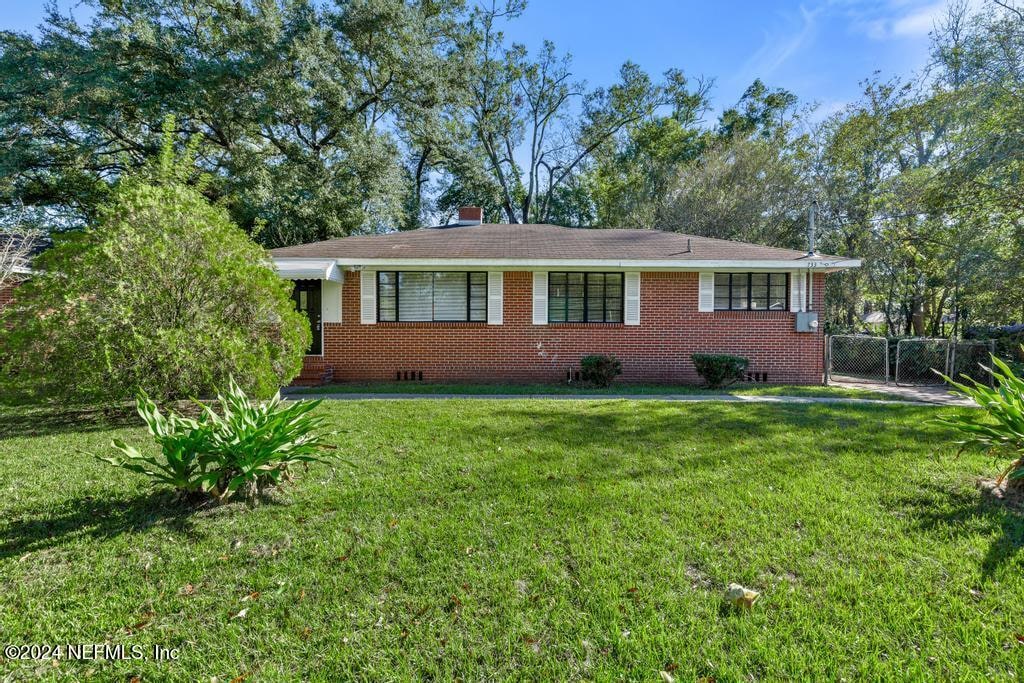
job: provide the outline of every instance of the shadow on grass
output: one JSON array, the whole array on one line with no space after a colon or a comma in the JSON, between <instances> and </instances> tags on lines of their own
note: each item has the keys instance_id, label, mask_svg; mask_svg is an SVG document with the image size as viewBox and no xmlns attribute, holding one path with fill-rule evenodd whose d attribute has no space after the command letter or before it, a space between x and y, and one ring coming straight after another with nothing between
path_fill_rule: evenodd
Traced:
<instances>
[{"instance_id":1,"label":"shadow on grass","mask_svg":"<svg viewBox=\"0 0 1024 683\"><path fill-rule=\"evenodd\" d=\"M922 487L922 493L912 498L901 499L896 504L912 514L921 530L939 532L965 536L969 535L996 536L990 544L980 566L982 578L990 579L999 567L1016 556L1024 545L1024 514L1005 503L999 502L981 490L951 490L934 484Z\"/></svg>"},{"instance_id":2,"label":"shadow on grass","mask_svg":"<svg viewBox=\"0 0 1024 683\"><path fill-rule=\"evenodd\" d=\"M686 442L703 447L709 444L719 447L754 441L768 443L773 439L800 433L807 434L808 443L817 442L819 432L824 429L840 430L842 439L859 439L866 451L878 447L871 437L879 428L880 420L886 415L905 410L904 406L833 406L817 404L761 404L666 403L655 406L645 404L629 409L628 399L589 402L583 409L571 412L554 410L536 403L512 404L494 411L497 420L467 431L478 438L507 439L520 443L551 444L566 446L599 446L614 444L627 450L673 447Z\"/></svg>"},{"instance_id":3,"label":"shadow on grass","mask_svg":"<svg viewBox=\"0 0 1024 683\"><path fill-rule=\"evenodd\" d=\"M461 432L473 442L466 448L479 449L481 443L515 443L531 453L532 470L527 476L528 485L552 489L600 486L606 482L666 480L681 476L721 478L725 461L752 452L779 435L807 429L821 417L810 418L805 407L749 405L723 407L715 404L666 404L660 408L645 404L634 411L620 400L589 402L582 411L554 411L536 403L502 406L494 411L495 420ZM523 485L522 462L498 457L482 464L478 470L497 487ZM814 455L806 451L784 452L770 456L775 465L798 466Z\"/></svg>"},{"instance_id":4,"label":"shadow on grass","mask_svg":"<svg viewBox=\"0 0 1024 683\"><path fill-rule=\"evenodd\" d=\"M86 496L68 500L56 508L45 508L27 511L10 519L0 527L0 560L30 552L57 546L81 537L100 540L116 537L122 534L139 532L158 526L194 538L198 537L193 521L194 514L210 506L182 499L171 493L151 493L147 492L128 497L100 497Z\"/></svg>"},{"instance_id":5,"label":"shadow on grass","mask_svg":"<svg viewBox=\"0 0 1024 683\"><path fill-rule=\"evenodd\" d=\"M836 406L820 404L638 404L613 399L589 402L569 412L537 402L509 403L495 406L490 420L463 428L456 438L466 439L465 451L494 450L497 457L486 459L474 468L489 488L528 486L543 489L590 490L596 510L619 495L613 492L606 501L604 484L621 482L698 481L711 488L733 477L751 475L757 477L799 477L808 467L834 468L838 476L862 477L866 468L893 459L908 440L939 444L945 429L932 424L906 421L906 415L930 409L911 406ZM506 458L499 455L504 443L514 444L528 457Z\"/></svg>"},{"instance_id":6,"label":"shadow on grass","mask_svg":"<svg viewBox=\"0 0 1024 683\"><path fill-rule=\"evenodd\" d=\"M115 429L143 425L132 404L110 407L62 407L56 406L16 407L0 405L0 438L27 437L34 437L65 434L71 432L83 432Z\"/></svg>"}]
</instances>

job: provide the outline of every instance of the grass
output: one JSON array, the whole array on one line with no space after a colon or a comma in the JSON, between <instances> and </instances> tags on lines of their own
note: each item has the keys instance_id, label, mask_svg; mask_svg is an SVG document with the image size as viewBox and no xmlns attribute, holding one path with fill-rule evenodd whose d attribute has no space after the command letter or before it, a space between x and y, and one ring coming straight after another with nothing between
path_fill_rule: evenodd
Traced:
<instances>
[{"instance_id":1,"label":"grass","mask_svg":"<svg viewBox=\"0 0 1024 683\"><path fill-rule=\"evenodd\" d=\"M183 508L136 476L93 460L115 436L152 449L141 429L114 415L90 414L69 425L15 409L0 418L6 436L0 444L0 640L14 644L84 642L181 648L175 662L0 662L0 677L207 680L342 680L659 679L659 671L671 671L677 680L900 679L1012 679L1024 672L1024 515L981 497L974 480L997 469L988 456L954 456L949 433L927 420L950 408L880 405L683 404L651 401L453 401L441 402L337 402L323 406L349 465L315 466L274 499L250 508L237 503L199 511ZM749 615L723 608L722 593L733 580L763 593Z\"/></svg>"},{"instance_id":2,"label":"grass","mask_svg":"<svg viewBox=\"0 0 1024 683\"><path fill-rule=\"evenodd\" d=\"M607 388L562 384L457 384L406 382L347 382L314 387L292 388L291 393L310 394L330 393L345 394L404 394L525 395L719 395L723 394L855 398L901 400L900 396L872 390L822 386L790 385L739 384L720 389L710 389L689 385L615 384Z\"/></svg>"}]
</instances>

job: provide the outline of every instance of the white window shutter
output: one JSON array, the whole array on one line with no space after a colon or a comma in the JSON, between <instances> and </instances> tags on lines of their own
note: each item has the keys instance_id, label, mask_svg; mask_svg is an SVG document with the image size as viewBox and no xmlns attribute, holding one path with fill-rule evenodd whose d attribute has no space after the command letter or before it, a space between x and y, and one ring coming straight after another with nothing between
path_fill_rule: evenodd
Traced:
<instances>
[{"instance_id":1,"label":"white window shutter","mask_svg":"<svg viewBox=\"0 0 1024 683\"><path fill-rule=\"evenodd\" d=\"M547 272L533 272L533 310L532 321L534 325L546 325L548 321L548 276Z\"/></svg>"},{"instance_id":2,"label":"white window shutter","mask_svg":"<svg viewBox=\"0 0 1024 683\"><path fill-rule=\"evenodd\" d=\"M328 280L322 281L322 322L327 323L340 323L343 321L342 314L342 296L343 282Z\"/></svg>"},{"instance_id":3,"label":"white window shutter","mask_svg":"<svg viewBox=\"0 0 1024 683\"><path fill-rule=\"evenodd\" d=\"M791 292L790 312L800 312L804 310L806 278L803 271L793 271L790 276Z\"/></svg>"},{"instance_id":4,"label":"white window shutter","mask_svg":"<svg viewBox=\"0 0 1024 683\"><path fill-rule=\"evenodd\" d=\"M377 321L376 302L377 293L376 295L377 275L376 271L363 270L360 274L360 279L361 319L361 324L375 324Z\"/></svg>"},{"instance_id":5,"label":"white window shutter","mask_svg":"<svg viewBox=\"0 0 1024 683\"><path fill-rule=\"evenodd\" d=\"M503 271L489 271L487 279L487 290L488 294L487 305L487 323L490 325L503 325Z\"/></svg>"},{"instance_id":6,"label":"white window shutter","mask_svg":"<svg viewBox=\"0 0 1024 683\"><path fill-rule=\"evenodd\" d=\"M712 272L700 272L699 277L698 311L703 312L714 312L714 288L715 274Z\"/></svg>"},{"instance_id":7,"label":"white window shutter","mask_svg":"<svg viewBox=\"0 0 1024 683\"><path fill-rule=\"evenodd\" d=\"M629 325L640 325L640 272L626 272L624 278L625 300L625 305L624 324Z\"/></svg>"}]
</instances>

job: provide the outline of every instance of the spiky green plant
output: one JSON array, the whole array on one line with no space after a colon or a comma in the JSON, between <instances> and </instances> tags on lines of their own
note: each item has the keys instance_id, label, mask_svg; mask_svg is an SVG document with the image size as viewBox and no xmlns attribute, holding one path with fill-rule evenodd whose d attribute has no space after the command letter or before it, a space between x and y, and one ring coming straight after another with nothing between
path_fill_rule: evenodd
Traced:
<instances>
[{"instance_id":1,"label":"spiky green plant","mask_svg":"<svg viewBox=\"0 0 1024 683\"><path fill-rule=\"evenodd\" d=\"M112 446L121 453L121 457L99 457L103 461L148 476L154 483L170 485L183 495L205 492L221 500L236 494L250 499L290 477L290 467L295 464L322 461L321 451L332 448L322 433L323 419L311 414L321 401L298 401L285 403L278 396L266 402L252 401L232 378L227 392L218 395L219 412L204 404L199 419L190 419L170 412L165 416L147 396L140 394L136 406L150 433L161 447L161 456L148 456L121 440L113 440Z\"/></svg>"},{"instance_id":2,"label":"spiky green plant","mask_svg":"<svg viewBox=\"0 0 1024 683\"><path fill-rule=\"evenodd\" d=\"M207 481L215 495L224 498L240 491L249 498L288 478L290 465L321 461L320 451L333 448L321 435L324 419L310 414L319 404L320 400L284 402L277 396L266 402L253 402L232 379L227 393L219 395L220 414L205 405L203 420L213 428L208 451L202 458L214 465Z\"/></svg>"},{"instance_id":3,"label":"spiky green plant","mask_svg":"<svg viewBox=\"0 0 1024 683\"><path fill-rule=\"evenodd\" d=\"M122 468L148 476L154 483L170 485L184 496L204 489L205 465L203 455L208 449L213 432L211 426L205 422L179 416L172 412L165 416L146 394L140 393L136 401L137 411L146 424L149 432L161 448L161 456L147 456L120 439L112 440L112 446L121 453L123 457L112 457L96 456L101 460Z\"/></svg>"},{"instance_id":4,"label":"spiky green plant","mask_svg":"<svg viewBox=\"0 0 1024 683\"><path fill-rule=\"evenodd\" d=\"M964 436L958 443L962 448L975 447L982 448L994 454L1009 454L1012 460L997 478L997 485L1007 481L1007 486L1024 487L1024 378L1017 376L1005 362L993 355L991 359L994 367L982 367L993 376L993 386L988 386L976 380L962 376L966 383L958 382L944 375L945 379L955 388L956 392L972 399L983 411L962 412L935 419L937 423L952 427Z\"/></svg>"}]
</instances>

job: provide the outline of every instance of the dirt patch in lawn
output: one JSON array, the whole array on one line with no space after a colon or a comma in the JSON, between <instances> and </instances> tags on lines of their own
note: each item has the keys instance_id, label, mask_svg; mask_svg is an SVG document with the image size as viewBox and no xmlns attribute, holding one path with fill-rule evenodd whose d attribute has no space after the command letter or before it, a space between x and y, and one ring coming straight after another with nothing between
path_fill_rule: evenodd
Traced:
<instances>
[{"instance_id":1,"label":"dirt patch in lawn","mask_svg":"<svg viewBox=\"0 0 1024 683\"><path fill-rule=\"evenodd\" d=\"M1024 486L1020 485L1008 487L1006 480L999 484L993 479L978 479L978 489L986 500L1005 506L1019 512L1024 512Z\"/></svg>"}]
</instances>

